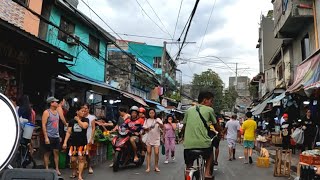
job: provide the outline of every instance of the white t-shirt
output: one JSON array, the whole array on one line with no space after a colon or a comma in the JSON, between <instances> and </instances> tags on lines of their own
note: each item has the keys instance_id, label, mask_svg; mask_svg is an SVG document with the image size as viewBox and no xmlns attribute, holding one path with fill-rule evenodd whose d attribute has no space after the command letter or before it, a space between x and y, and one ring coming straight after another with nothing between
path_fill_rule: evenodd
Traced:
<instances>
[{"instance_id":1,"label":"white t-shirt","mask_svg":"<svg viewBox=\"0 0 320 180\"><path fill-rule=\"evenodd\" d=\"M89 114L86 118L90 119L89 120L89 125L87 129L87 141L89 144L89 142L91 138L92 132L92 121L96 119L97 118L93 115Z\"/></svg>"},{"instance_id":2,"label":"white t-shirt","mask_svg":"<svg viewBox=\"0 0 320 180\"><path fill-rule=\"evenodd\" d=\"M227 128L227 139L230 139L237 140L238 129L239 131L240 129L240 125L239 121L235 120L231 120L233 119L230 120L227 122L225 127Z\"/></svg>"}]
</instances>

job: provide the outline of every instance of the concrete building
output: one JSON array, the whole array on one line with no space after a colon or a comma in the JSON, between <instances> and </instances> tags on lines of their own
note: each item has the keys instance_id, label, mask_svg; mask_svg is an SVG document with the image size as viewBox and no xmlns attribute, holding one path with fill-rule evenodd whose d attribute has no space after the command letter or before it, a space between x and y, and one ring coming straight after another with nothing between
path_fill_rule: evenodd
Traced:
<instances>
[{"instance_id":1,"label":"concrete building","mask_svg":"<svg viewBox=\"0 0 320 180\"><path fill-rule=\"evenodd\" d=\"M233 87L234 86L238 94L238 96L243 97L249 97L250 95L249 87L250 79L246 76L238 76L236 81L236 77L229 77L229 87Z\"/></svg>"},{"instance_id":2,"label":"concrete building","mask_svg":"<svg viewBox=\"0 0 320 180\"><path fill-rule=\"evenodd\" d=\"M273 32L274 26L274 22L272 18L273 16L273 11L269 11L268 15L266 16L262 15L261 18L260 23L259 34L258 43L256 47L257 48L259 49L259 69L260 71L258 81L259 79L259 91L258 93L260 98L266 94L274 89L276 85L276 80L274 75L275 73L274 65L270 65L269 61L273 57L274 53L279 46L281 45L282 41L278 39L274 38Z\"/></svg>"},{"instance_id":3,"label":"concrete building","mask_svg":"<svg viewBox=\"0 0 320 180\"><path fill-rule=\"evenodd\" d=\"M39 30L40 19L36 16L31 13L25 8L21 6L12 0L0 0L0 18L26 31L35 36L38 36ZM25 0L23 1L18 1L23 5L29 8L35 12L39 14L41 14L43 0L33 0L31 1Z\"/></svg>"},{"instance_id":4,"label":"concrete building","mask_svg":"<svg viewBox=\"0 0 320 180\"><path fill-rule=\"evenodd\" d=\"M157 78L156 79L155 69L150 66L144 61L142 59L136 60L136 58L128 49L128 41L117 40L117 44L124 49L125 53L120 50L113 45L108 46L108 60L113 66L109 65L107 65L106 73L107 83L114 87L122 90L127 91L144 98L145 99L152 99L159 102L159 97L152 97L151 92L154 88L156 83L160 84ZM121 68L121 70L113 67L116 66ZM143 77L143 79L140 78Z\"/></svg>"},{"instance_id":5,"label":"concrete building","mask_svg":"<svg viewBox=\"0 0 320 180\"><path fill-rule=\"evenodd\" d=\"M269 64L275 67L275 72L274 76L276 80L276 87L283 88L287 88L293 83L294 77L296 73L296 67L317 51L317 44L318 39L317 34L315 29L319 28L313 23L319 21L319 13L318 17L314 17L313 5L313 1L298 0L288 1L284 3L280 0L273 0L274 12L274 37L283 40L281 44L274 53L273 57L270 59Z\"/></svg>"}]
</instances>

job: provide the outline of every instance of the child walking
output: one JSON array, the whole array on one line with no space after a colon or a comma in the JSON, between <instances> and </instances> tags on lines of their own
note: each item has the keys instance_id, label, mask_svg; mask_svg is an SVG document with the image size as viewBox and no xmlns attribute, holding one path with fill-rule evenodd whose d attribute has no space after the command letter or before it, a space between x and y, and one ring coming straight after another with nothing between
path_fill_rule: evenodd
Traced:
<instances>
[{"instance_id":1,"label":"child walking","mask_svg":"<svg viewBox=\"0 0 320 180\"><path fill-rule=\"evenodd\" d=\"M175 131L177 127L176 123L173 116L172 115L168 115L164 123L164 137L165 145L166 155L166 159L164 163L167 164L168 164L169 160L169 155L171 151L171 157L174 162L175 158L175 139L176 141Z\"/></svg>"},{"instance_id":2,"label":"child walking","mask_svg":"<svg viewBox=\"0 0 320 180\"><path fill-rule=\"evenodd\" d=\"M145 122L143 126L144 129L147 134L146 142L147 150L147 167L146 172L150 172L150 164L152 151L152 147L154 149L155 161L154 169L156 172L160 172L159 165L158 167L159 157L160 137L160 130L163 126L161 119L157 118L156 119L156 114L155 109L150 109L148 113L148 118Z\"/></svg>"}]
</instances>

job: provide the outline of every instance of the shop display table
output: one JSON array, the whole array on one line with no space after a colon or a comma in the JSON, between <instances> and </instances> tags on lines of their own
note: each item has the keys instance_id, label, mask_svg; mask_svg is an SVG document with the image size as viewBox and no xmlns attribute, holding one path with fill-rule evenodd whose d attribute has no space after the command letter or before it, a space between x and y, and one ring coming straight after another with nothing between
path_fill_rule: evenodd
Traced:
<instances>
[{"instance_id":1,"label":"shop display table","mask_svg":"<svg viewBox=\"0 0 320 180\"><path fill-rule=\"evenodd\" d=\"M301 173L301 167L304 166L313 166L319 169L317 171L316 174L316 175L320 175L320 165L315 165L302 162L299 162L297 168L297 177L300 177Z\"/></svg>"},{"instance_id":2,"label":"shop display table","mask_svg":"<svg viewBox=\"0 0 320 180\"><path fill-rule=\"evenodd\" d=\"M281 145L282 143L282 137L280 137L280 133L276 133L274 132L272 133L271 134L271 138L272 144L277 145Z\"/></svg>"}]
</instances>

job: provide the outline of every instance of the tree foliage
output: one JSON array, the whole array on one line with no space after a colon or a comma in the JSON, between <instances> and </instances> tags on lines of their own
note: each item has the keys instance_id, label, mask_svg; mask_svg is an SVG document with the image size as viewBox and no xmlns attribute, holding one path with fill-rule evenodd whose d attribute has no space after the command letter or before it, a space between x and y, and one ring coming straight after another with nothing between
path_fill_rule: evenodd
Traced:
<instances>
[{"instance_id":1,"label":"tree foliage","mask_svg":"<svg viewBox=\"0 0 320 180\"><path fill-rule=\"evenodd\" d=\"M233 108L236 102L236 100L238 96L238 94L235 88L235 86L231 86L233 87L229 87L225 92L223 100L224 101L223 105L224 103L224 109L230 112Z\"/></svg>"},{"instance_id":2,"label":"tree foliage","mask_svg":"<svg viewBox=\"0 0 320 180\"><path fill-rule=\"evenodd\" d=\"M213 92L215 96L214 99L214 106L215 112L220 112L223 108L223 82L217 73L210 69L207 69L209 70L203 72L200 74L194 74L192 82L191 96L195 99L197 99L198 95L201 90L207 90Z\"/></svg>"}]
</instances>

